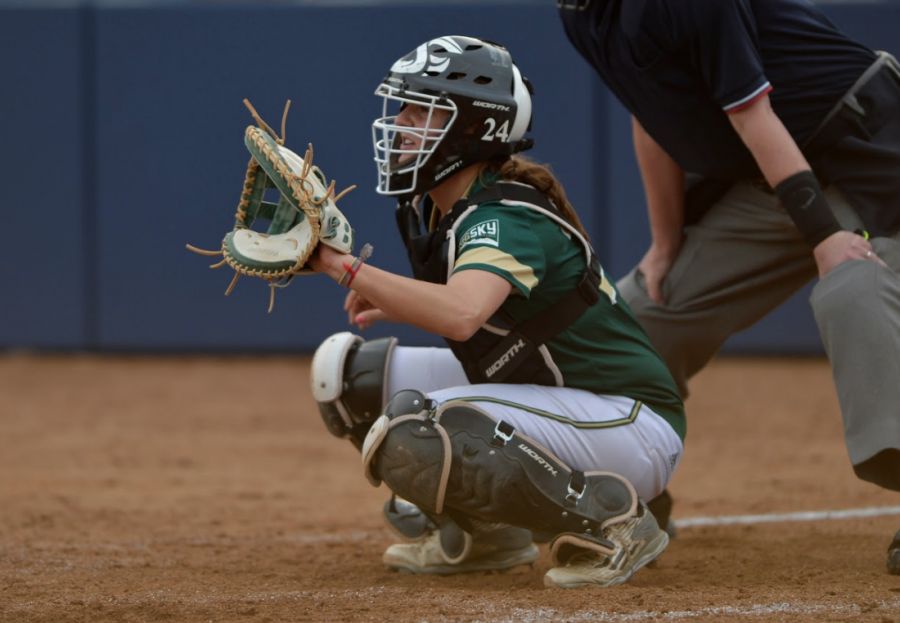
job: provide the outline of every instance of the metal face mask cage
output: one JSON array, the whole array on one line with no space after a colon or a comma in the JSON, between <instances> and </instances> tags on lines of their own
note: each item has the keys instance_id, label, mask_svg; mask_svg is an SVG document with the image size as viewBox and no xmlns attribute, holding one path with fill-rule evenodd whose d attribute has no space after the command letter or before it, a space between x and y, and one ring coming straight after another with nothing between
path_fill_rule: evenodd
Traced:
<instances>
[{"instance_id":1,"label":"metal face mask cage","mask_svg":"<svg viewBox=\"0 0 900 623\"><path fill-rule=\"evenodd\" d=\"M435 152L458 116L458 109L453 101L444 97L407 91L382 83L374 93L384 99L382 116L373 122L373 140L378 177L377 193L387 195L411 194L417 187L419 172ZM398 125L396 121L400 112L408 105L424 106L428 111L424 128ZM450 113L448 120L440 127L430 127L436 110L443 110ZM420 142L417 149L411 149L402 147L404 135ZM400 106L395 114L389 114L392 106Z\"/></svg>"}]
</instances>

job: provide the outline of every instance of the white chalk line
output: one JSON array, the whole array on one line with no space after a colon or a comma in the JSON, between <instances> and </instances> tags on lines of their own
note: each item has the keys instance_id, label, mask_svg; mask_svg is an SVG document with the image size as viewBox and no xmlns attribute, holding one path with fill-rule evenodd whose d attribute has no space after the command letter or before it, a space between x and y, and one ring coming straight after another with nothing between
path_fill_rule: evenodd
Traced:
<instances>
[{"instance_id":1,"label":"white chalk line","mask_svg":"<svg viewBox=\"0 0 900 623\"><path fill-rule=\"evenodd\" d=\"M900 515L900 506L888 506L886 507L869 507L853 509L813 511L806 511L783 513L726 516L672 517L677 529L711 526L746 525L769 523L825 521ZM319 535L298 535L290 538L290 540L309 543L324 542L333 542L345 540L367 540L385 533L354 533L342 535L337 534Z\"/></svg>"},{"instance_id":2,"label":"white chalk line","mask_svg":"<svg viewBox=\"0 0 900 623\"><path fill-rule=\"evenodd\" d=\"M753 604L745 606L712 606L680 611L661 611L645 610L628 613L620 613L601 611L583 611L567 614L551 608L530 609L510 608L499 618L475 618L470 623L559 623L620 622L674 620L720 616L741 616L756 617L775 614L811 615L817 618L830 615L860 615L865 609L856 603L841 602L830 604L810 602L778 602L767 604ZM893 611L900 606L900 597L889 600L866 601L865 612L874 612ZM445 619L435 619L433 623L438 623Z\"/></svg>"},{"instance_id":3,"label":"white chalk line","mask_svg":"<svg viewBox=\"0 0 900 623\"><path fill-rule=\"evenodd\" d=\"M765 514L734 516L690 517L682 518L672 517L677 529L708 526L717 526L739 524L752 524L790 522L840 520L858 518L865 518L900 515L900 506L891 506L889 507L875 507L839 510L813 511L808 511L774 514Z\"/></svg>"},{"instance_id":4,"label":"white chalk line","mask_svg":"<svg viewBox=\"0 0 900 623\"><path fill-rule=\"evenodd\" d=\"M494 599L488 600L466 598L464 610L449 616L439 614L421 619L421 623L446 623L459 621L462 614L468 623L582 623L603 622L618 623L718 617L759 617L769 615L808 615L818 619L828 615L857 616L865 612L895 612L900 606L900 598L877 600L865 599L863 605L845 600L828 603L805 601L699 607L685 610L640 610L632 612L610 612L600 609L580 609L573 612L547 607L525 608ZM303 608L309 611L311 604L327 605L336 598L365 604L370 611L376 608L382 598L390 598L395 604L397 597L410 597L409 589L380 586L356 590L293 591L234 594L186 594L168 589L139 595L111 596L68 592L64 597L38 600L17 604L6 612L40 612L50 606L101 606L112 609L157 605L191 606L198 607L227 603L240 603L242 607L287 605L293 608ZM421 589L418 599L427 601L435 597L446 600L445 590ZM328 610L315 608L321 622L330 621ZM371 620L383 620L376 612Z\"/></svg>"},{"instance_id":5,"label":"white chalk line","mask_svg":"<svg viewBox=\"0 0 900 623\"><path fill-rule=\"evenodd\" d=\"M647 610L628 613L614 613L603 611L584 611L568 614L552 609L539 609L531 610L515 608L504 614L506 618L474 619L471 623L555 623L626 622L652 620L674 620L716 616L763 616L772 614L829 615L857 615L863 612L863 608L854 603L825 604L805 602L784 603L754 604L746 606L714 606L678 611L659 611ZM867 602L866 611L890 611L900 606L900 597L887 601Z\"/></svg>"},{"instance_id":6,"label":"white chalk line","mask_svg":"<svg viewBox=\"0 0 900 623\"><path fill-rule=\"evenodd\" d=\"M190 546L225 545L236 542L261 544L274 542L314 544L380 540L394 538L386 528L379 531L363 531L344 533L312 534L297 534L266 538L241 538L204 535L186 539L158 539L135 543L105 544L101 543L79 544L48 542L33 542L29 544L31 549L58 549L94 551L109 550L125 552L145 549L155 545L186 545ZM705 526L746 525L768 523L840 520L900 515L900 506L888 506L838 510L807 511L784 513L726 516L673 517L673 521L679 530ZM0 554L24 548L0 545Z\"/></svg>"}]
</instances>

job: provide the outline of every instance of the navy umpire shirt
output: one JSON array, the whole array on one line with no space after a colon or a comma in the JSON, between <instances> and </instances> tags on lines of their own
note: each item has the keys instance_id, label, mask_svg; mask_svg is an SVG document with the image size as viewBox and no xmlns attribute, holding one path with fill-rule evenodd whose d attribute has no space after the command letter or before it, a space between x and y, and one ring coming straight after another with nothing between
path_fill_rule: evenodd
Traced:
<instances>
[{"instance_id":1,"label":"navy umpire shirt","mask_svg":"<svg viewBox=\"0 0 900 623\"><path fill-rule=\"evenodd\" d=\"M722 179L748 179L762 176L750 153L732 127L727 116L768 93L773 108L798 144L802 145L844 93L875 60L875 52L844 35L821 11L805 0L587 0L585 9L559 9L565 32L577 51L590 63L612 91L663 149L686 171Z\"/></svg>"}]
</instances>

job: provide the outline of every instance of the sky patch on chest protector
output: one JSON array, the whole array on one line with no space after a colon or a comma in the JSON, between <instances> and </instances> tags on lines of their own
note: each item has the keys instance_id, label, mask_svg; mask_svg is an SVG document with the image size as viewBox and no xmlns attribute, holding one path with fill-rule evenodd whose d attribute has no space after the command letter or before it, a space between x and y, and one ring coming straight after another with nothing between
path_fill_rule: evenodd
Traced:
<instances>
[{"instance_id":1,"label":"sky patch on chest protector","mask_svg":"<svg viewBox=\"0 0 900 623\"><path fill-rule=\"evenodd\" d=\"M458 248L460 250L471 244L486 244L495 247L499 247L499 221L495 218L470 227L460 238Z\"/></svg>"}]
</instances>

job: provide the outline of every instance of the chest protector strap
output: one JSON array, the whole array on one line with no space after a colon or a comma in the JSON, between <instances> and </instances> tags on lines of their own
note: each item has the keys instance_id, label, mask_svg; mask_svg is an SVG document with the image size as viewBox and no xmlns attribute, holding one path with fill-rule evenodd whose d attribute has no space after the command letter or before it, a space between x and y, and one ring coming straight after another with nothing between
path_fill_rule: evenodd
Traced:
<instances>
[{"instance_id":1,"label":"chest protector strap","mask_svg":"<svg viewBox=\"0 0 900 623\"><path fill-rule=\"evenodd\" d=\"M478 370L485 380L493 382L502 382L541 345L560 333L582 316L585 311L599 300L602 275L592 249L585 241L586 266L578 284L558 301L530 318L513 327L499 342L478 360ZM541 193L529 186L499 183L491 187L481 190L467 200L470 205L506 199L518 203L534 204L556 216L572 233L577 233L553 204Z\"/></svg>"}]
</instances>

